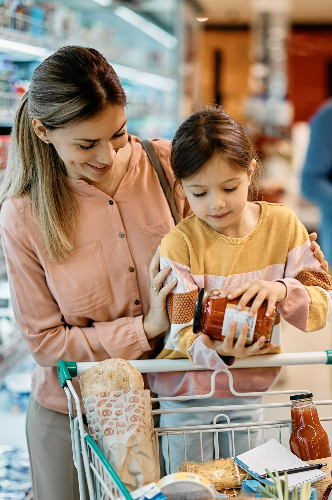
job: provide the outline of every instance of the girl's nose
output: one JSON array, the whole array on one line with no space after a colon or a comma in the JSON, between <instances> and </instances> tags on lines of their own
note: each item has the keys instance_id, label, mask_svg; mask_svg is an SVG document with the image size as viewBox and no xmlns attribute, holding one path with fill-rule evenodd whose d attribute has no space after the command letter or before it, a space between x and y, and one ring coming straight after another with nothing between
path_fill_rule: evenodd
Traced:
<instances>
[{"instance_id":1,"label":"girl's nose","mask_svg":"<svg viewBox=\"0 0 332 500\"><path fill-rule=\"evenodd\" d=\"M210 198L210 208L213 210L215 210L223 208L226 206L226 203L222 195L223 194L216 194Z\"/></svg>"},{"instance_id":2,"label":"girl's nose","mask_svg":"<svg viewBox=\"0 0 332 500\"><path fill-rule=\"evenodd\" d=\"M114 163L116 152L112 145L109 143L105 143L107 144L100 144L97 154L97 161L102 165L110 165Z\"/></svg>"}]
</instances>

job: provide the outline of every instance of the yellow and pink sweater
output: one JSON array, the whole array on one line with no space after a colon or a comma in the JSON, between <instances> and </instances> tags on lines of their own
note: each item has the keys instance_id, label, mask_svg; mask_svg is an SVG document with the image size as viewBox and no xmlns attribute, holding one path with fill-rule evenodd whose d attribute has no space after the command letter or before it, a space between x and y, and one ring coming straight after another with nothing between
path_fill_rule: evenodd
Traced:
<instances>
[{"instance_id":1,"label":"yellow and pink sweater","mask_svg":"<svg viewBox=\"0 0 332 500\"><path fill-rule=\"evenodd\" d=\"M307 232L292 210L283 205L258 202L261 208L261 215L255 228L243 238L231 238L217 232L194 215L189 216L175 227L163 238L161 246L161 268L169 265L172 269L166 282L177 277L177 285L167 299L167 306L171 324L165 339L165 346L157 358L189 358L193 363L202 365L209 369L225 368L229 365L213 350L206 348L201 341L201 337L194 334L192 328L195 306L199 290L203 287L209 290L220 289L231 291L250 280L282 281L287 287L286 299L276 305L278 313L272 336L273 342L276 346L274 352L281 352L281 339L280 316L297 328L305 332L311 332L323 328L332 316L331 284L329 276L322 269L312 253ZM165 374L154 374L149 377L152 390L160 395L190 395L209 392L210 384L210 372L196 372ZM236 390L242 392L267 390L274 382L280 369L276 368L233 369L234 385ZM228 378L222 373L217 376L215 397L231 397L228 387Z\"/></svg>"}]
</instances>

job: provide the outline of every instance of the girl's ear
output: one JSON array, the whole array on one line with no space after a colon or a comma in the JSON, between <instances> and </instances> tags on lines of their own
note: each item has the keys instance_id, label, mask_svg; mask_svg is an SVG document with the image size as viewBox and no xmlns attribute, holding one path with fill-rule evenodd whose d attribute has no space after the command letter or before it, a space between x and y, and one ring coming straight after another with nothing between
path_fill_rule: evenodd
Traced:
<instances>
[{"instance_id":1,"label":"girl's ear","mask_svg":"<svg viewBox=\"0 0 332 500\"><path fill-rule=\"evenodd\" d=\"M251 178L257 163L255 159L252 159L248 171L249 184L250 184Z\"/></svg>"},{"instance_id":2,"label":"girl's ear","mask_svg":"<svg viewBox=\"0 0 332 500\"><path fill-rule=\"evenodd\" d=\"M48 132L46 128L43 124L40 119L35 118L35 119L32 120L32 125L36 134L41 140L47 144L48 144L51 142L48 136Z\"/></svg>"}]
</instances>

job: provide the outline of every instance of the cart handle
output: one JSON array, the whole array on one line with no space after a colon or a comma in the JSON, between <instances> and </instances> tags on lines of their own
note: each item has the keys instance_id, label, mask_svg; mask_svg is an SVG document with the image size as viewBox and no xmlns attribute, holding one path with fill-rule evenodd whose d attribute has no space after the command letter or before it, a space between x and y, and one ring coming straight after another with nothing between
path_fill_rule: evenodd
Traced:
<instances>
[{"instance_id":1,"label":"cart handle","mask_svg":"<svg viewBox=\"0 0 332 500\"><path fill-rule=\"evenodd\" d=\"M276 367L289 365L332 364L332 350L325 351L272 354L262 356L258 355L236 360L236 362L230 368ZM188 359L153 359L151 360L127 360L131 365L142 373L172 372L179 371L187 371L208 370L205 366L195 365ZM58 366L58 374L60 382L62 386L66 385L66 381L81 374L86 370L97 364L97 362L82 362L78 363L72 362L59 361Z\"/></svg>"},{"instance_id":2,"label":"cart handle","mask_svg":"<svg viewBox=\"0 0 332 500\"><path fill-rule=\"evenodd\" d=\"M77 372L77 362L59 360L57 367L57 372L60 383L63 389L66 384L68 380L72 381L72 377L76 377L78 373Z\"/></svg>"}]
</instances>

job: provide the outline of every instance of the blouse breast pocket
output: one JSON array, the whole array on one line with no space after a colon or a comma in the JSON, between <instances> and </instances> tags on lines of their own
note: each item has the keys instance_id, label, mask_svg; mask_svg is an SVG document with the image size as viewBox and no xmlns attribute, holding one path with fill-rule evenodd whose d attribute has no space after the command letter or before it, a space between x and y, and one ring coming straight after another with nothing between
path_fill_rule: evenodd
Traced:
<instances>
[{"instance_id":1,"label":"blouse breast pocket","mask_svg":"<svg viewBox=\"0 0 332 500\"><path fill-rule=\"evenodd\" d=\"M79 249L72 251L68 258L64 262L57 264L51 263L47 264L47 273L51 283L52 291L61 311L64 315L75 316L89 316L88 313L96 309L109 304L113 301L112 297L109 277L103 255L100 240L91 243Z\"/></svg>"},{"instance_id":2,"label":"blouse breast pocket","mask_svg":"<svg viewBox=\"0 0 332 500\"><path fill-rule=\"evenodd\" d=\"M173 218L171 218L161 223L150 226L145 226L143 229L145 235L153 254L156 252L158 246L161 242L162 238L174 227L174 222Z\"/></svg>"}]
</instances>

